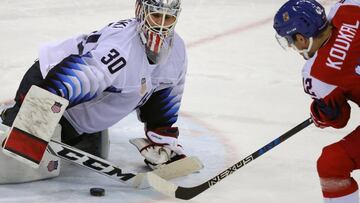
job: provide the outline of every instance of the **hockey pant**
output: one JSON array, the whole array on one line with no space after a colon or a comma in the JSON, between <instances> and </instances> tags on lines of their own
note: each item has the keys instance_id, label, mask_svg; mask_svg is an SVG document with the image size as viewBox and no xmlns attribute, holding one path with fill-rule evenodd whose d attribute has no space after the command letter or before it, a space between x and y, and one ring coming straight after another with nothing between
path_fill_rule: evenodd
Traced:
<instances>
[{"instance_id":1,"label":"hockey pant","mask_svg":"<svg viewBox=\"0 0 360 203\"><path fill-rule=\"evenodd\" d=\"M358 187L357 183L351 176L351 172L357 169L360 169L360 126L355 129L355 130L338 142L324 147L322 153L317 162L317 168L320 179L321 186L324 198L336 198L345 196L353 193L357 191Z\"/></svg>"}]
</instances>

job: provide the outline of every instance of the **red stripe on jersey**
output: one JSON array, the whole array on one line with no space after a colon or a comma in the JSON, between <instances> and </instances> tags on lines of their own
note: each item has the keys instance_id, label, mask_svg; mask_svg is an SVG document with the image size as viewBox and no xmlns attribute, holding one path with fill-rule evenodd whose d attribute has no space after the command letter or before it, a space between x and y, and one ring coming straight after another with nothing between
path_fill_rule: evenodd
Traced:
<instances>
[{"instance_id":1,"label":"red stripe on jersey","mask_svg":"<svg viewBox=\"0 0 360 203\"><path fill-rule=\"evenodd\" d=\"M49 143L45 141L26 132L14 127L10 133L6 141L6 143L4 147L5 149L12 152L33 162L39 164L42 158L48 144Z\"/></svg>"},{"instance_id":2,"label":"red stripe on jersey","mask_svg":"<svg viewBox=\"0 0 360 203\"><path fill-rule=\"evenodd\" d=\"M160 49L161 42L161 38L157 35L155 35L156 39L155 37L154 53L158 53Z\"/></svg>"}]
</instances>

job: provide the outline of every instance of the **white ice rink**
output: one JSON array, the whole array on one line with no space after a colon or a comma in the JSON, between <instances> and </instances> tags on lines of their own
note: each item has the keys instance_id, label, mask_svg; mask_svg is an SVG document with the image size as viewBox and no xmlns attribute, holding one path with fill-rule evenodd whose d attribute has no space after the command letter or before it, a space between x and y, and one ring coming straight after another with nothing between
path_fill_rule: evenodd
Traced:
<instances>
[{"instance_id":1,"label":"white ice rink","mask_svg":"<svg viewBox=\"0 0 360 203\"><path fill-rule=\"evenodd\" d=\"M276 41L272 27L272 17L285 0L183 0L183 9L177 28L178 33L184 38L188 48L189 63L186 87L178 125L181 131L180 141L190 155L198 156L206 167L199 173L173 181L183 186L192 186L200 184L258 149L309 117L309 108L310 98L303 93L301 75L303 59L295 53L283 51ZM66 38L81 33L88 33L101 28L111 22L132 17L134 12L134 0L0 0L0 100L13 97L23 75L37 57L37 50L40 44L49 41ZM188 202L197 203L310 203L323 202L316 170L316 161L323 147L340 139L356 127L360 120L360 113L357 106L353 105L353 113L348 127L339 130L331 129L318 129L313 126L307 128L203 193ZM0 185L0 202L8 203L33 202L66 202L93 203L97 202L146 203L160 202L167 203L184 201L166 197L151 190L138 190L125 187L111 180L73 165L65 165L59 178L26 184ZM142 159L128 142L129 138L143 136L142 128L133 114L110 129L111 137L111 160L122 168L135 171L143 171ZM93 197L89 195L89 188L96 186L106 188L106 195L102 197ZM354 175L360 182L360 173L355 171ZM326 9L332 1L326 0Z\"/></svg>"}]
</instances>

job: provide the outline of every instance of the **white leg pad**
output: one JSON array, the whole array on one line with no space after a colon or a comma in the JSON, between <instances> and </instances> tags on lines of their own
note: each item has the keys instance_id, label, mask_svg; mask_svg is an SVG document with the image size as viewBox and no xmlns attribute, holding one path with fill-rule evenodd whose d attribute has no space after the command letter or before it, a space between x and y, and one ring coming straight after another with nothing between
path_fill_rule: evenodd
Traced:
<instances>
[{"instance_id":1,"label":"white leg pad","mask_svg":"<svg viewBox=\"0 0 360 203\"><path fill-rule=\"evenodd\" d=\"M47 146L61 117L65 110L68 104L67 100L38 87L33 85L28 92L16 117L3 146L3 153L29 165L35 168L39 167L39 165L44 155Z\"/></svg>"},{"instance_id":2,"label":"white leg pad","mask_svg":"<svg viewBox=\"0 0 360 203\"><path fill-rule=\"evenodd\" d=\"M61 159L51 154L46 151L40 164L38 169L35 169L24 164L4 154L0 150L0 184L16 183L20 183L33 181L51 178L59 176L61 165ZM2 142L5 138L7 133L10 128L0 123L0 141ZM54 133L53 139L60 141L61 137L61 127L62 126L58 125Z\"/></svg>"},{"instance_id":3,"label":"white leg pad","mask_svg":"<svg viewBox=\"0 0 360 203\"><path fill-rule=\"evenodd\" d=\"M324 203L359 203L359 192L357 191L353 193L342 197L336 198L324 198Z\"/></svg>"}]
</instances>

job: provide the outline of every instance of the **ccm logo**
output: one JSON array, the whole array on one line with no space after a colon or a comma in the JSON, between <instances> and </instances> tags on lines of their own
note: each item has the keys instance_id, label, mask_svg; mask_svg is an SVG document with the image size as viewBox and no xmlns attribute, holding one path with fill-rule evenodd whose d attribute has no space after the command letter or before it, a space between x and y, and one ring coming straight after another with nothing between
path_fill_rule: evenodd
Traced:
<instances>
[{"instance_id":1,"label":"ccm logo","mask_svg":"<svg viewBox=\"0 0 360 203\"><path fill-rule=\"evenodd\" d=\"M136 175L129 173L122 173L122 170L118 168L112 166L108 164L92 158L90 157L70 149L62 147L62 150L57 153L57 154L63 158L67 159L88 167L96 171L101 172L108 175L109 176L115 176L124 181L126 181L130 179Z\"/></svg>"}]
</instances>

